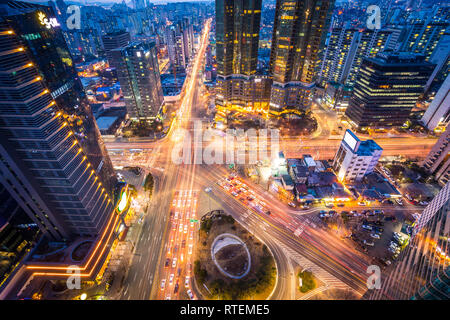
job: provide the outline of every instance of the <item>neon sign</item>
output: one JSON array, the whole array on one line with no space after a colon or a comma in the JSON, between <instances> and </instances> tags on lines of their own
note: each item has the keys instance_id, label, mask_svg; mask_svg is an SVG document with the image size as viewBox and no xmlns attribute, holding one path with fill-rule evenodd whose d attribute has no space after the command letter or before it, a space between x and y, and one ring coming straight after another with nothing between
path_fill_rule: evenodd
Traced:
<instances>
[{"instance_id":1,"label":"neon sign","mask_svg":"<svg viewBox=\"0 0 450 320\"><path fill-rule=\"evenodd\" d=\"M57 18L47 18L45 14L43 12L39 12L38 14L38 18L40 22L41 25L45 25L47 29L50 29L55 27L59 27L60 25L56 19Z\"/></svg>"}]
</instances>

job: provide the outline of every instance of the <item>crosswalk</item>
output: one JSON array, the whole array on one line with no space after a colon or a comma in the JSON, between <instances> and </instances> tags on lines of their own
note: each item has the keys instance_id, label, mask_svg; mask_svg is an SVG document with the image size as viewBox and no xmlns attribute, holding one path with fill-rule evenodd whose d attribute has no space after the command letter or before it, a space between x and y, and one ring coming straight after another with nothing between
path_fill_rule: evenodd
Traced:
<instances>
[{"instance_id":1,"label":"crosswalk","mask_svg":"<svg viewBox=\"0 0 450 320\"><path fill-rule=\"evenodd\" d=\"M283 244L279 244L279 245L285 253L287 257L295 261L299 265L303 268L308 270L312 272L315 276L329 288L349 289L350 287L343 282L332 275L323 269L313 263L293 250Z\"/></svg>"}]
</instances>

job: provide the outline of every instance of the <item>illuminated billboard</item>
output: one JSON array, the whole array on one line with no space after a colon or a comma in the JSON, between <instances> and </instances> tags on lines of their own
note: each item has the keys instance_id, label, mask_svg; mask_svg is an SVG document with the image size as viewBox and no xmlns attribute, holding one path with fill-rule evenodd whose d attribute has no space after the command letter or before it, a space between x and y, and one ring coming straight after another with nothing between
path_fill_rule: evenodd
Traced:
<instances>
[{"instance_id":1,"label":"illuminated billboard","mask_svg":"<svg viewBox=\"0 0 450 320\"><path fill-rule=\"evenodd\" d=\"M345 133L343 140L350 148L353 152L355 150L358 140L348 129Z\"/></svg>"}]
</instances>

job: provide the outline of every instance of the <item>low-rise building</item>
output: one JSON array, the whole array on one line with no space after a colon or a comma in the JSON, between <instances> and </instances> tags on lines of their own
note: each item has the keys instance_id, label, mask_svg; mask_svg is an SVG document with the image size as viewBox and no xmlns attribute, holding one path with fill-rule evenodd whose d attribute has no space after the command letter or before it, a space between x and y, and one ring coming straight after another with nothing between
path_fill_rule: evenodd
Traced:
<instances>
[{"instance_id":1,"label":"low-rise building","mask_svg":"<svg viewBox=\"0 0 450 320\"><path fill-rule=\"evenodd\" d=\"M333 168L336 173L339 180L349 182L361 181L364 176L372 172L378 162L383 150L374 140L361 141L352 131L347 130L344 135L343 139L333 162Z\"/></svg>"}]
</instances>

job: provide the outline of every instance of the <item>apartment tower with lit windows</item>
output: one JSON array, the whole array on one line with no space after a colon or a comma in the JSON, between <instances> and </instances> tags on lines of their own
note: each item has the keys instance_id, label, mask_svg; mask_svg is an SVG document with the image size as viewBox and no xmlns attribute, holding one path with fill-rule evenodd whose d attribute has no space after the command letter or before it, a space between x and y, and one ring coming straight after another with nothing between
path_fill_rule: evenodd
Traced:
<instances>
[{"instance_id":1,"label":"apartment tower with lit windows","mask_svg":"<svg viewBox=\"0 0 450 320\"><path fill-rule=\"evenodd\" d=\"M255 77L257 66L261 10L261 0L216 0L216 46L217 68L216 105L228 109L233 106L246 107L252 107L255 103L254 95ZM258 84L262 80L256 80Z\"/></svg>"},{"instance_id":2,"label":"apartment tower with lit windows","mask_svg":"<svg viewBox=\"0 0 450 320\"><path fill-rule=\"evenodd\" d=\"M272 113L276 114L286 109L304 109L310 106L312 93L317 74L321 65L321 56L325 41L330 18L330 13L334 6L334 1L310 0L303 1L277 0L273 33L270 64L270 75L274 78L271 90L270 107Z\"/></svg>"}]
</instances>

